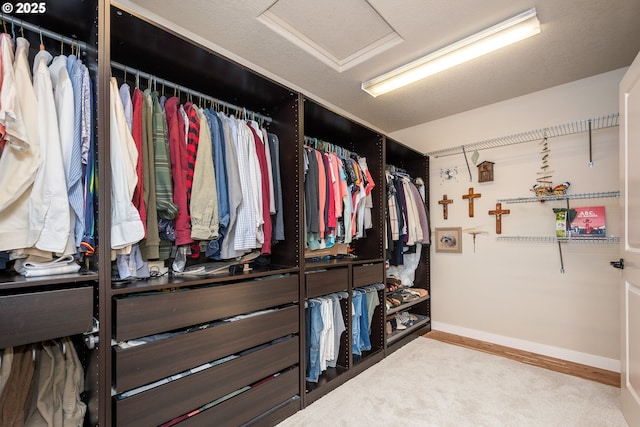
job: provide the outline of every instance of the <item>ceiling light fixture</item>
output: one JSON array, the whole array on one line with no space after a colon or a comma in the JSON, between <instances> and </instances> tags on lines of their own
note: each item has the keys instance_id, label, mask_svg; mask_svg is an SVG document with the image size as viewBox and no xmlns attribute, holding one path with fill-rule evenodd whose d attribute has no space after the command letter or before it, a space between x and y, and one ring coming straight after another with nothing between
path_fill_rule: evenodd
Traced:
<instances>
[{"instance_id":1,"label":"ceiling light fixture","mask_svg":"<svg viewBox=\"0 0 640 427\"><path fill-rule=\"evenodd\" d=\"M375 97L402 87L465 62L540 33L540 24L534 7L509 19L427 55L380 76L362 83L361 88L372 96Z\"/></svg>"}]
</instances>

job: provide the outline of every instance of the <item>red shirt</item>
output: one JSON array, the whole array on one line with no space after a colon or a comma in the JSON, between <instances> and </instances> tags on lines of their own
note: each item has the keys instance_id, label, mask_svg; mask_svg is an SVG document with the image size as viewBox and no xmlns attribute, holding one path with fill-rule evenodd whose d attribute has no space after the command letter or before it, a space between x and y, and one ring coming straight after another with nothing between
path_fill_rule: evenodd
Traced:
<instances>
[{"instance_id":1,"label":"red shirt","mask_svg":"<svg viewBox=\"0 0 640 427\"><path fill-rule=\"evenodd\" d=\"M175 244L178 245L190 244L192 242L190 228L190 217L188 212L187 197L186 172L183 165L187 162L186 144L184 130L184 122L178 110L180 100L176 97L170 97L165 104L165 114L167 119L167 123L171 171L173 182L173 201L178 207L178 211L174 220L175 236Z\"/></svg>"}]
</instances>

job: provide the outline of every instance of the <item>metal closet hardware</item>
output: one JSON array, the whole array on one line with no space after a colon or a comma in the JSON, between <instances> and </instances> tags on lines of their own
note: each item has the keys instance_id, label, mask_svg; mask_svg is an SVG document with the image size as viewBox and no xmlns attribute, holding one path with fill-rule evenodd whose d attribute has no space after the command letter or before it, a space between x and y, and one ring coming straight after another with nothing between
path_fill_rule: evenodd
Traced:
<instances>
[{"instance_id":1,"label":"metal closet hardware","mask_svg":"<svg viewBox=\"0 0 640 427\"><path fill-rule=\"evenodd\" d=\"M593 166L592 151L592 131L619 126L619 113L614 113L608 115L552 126L545 128L490 139L478 142L447 148L426 153L430 157L439 158L459 154L465 154L465 151L476 151L495 148L529 142L542 140L546 137L548 139L585 132L589 132L589 166Z\"/></svg>"}]
</instances>

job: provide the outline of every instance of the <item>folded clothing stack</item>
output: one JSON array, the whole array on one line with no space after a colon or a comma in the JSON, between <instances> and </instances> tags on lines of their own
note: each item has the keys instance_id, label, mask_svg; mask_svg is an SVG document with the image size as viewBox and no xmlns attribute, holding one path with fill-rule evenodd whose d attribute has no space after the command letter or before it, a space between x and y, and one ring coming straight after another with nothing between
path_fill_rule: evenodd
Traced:
<instances>
[{"instance_id":1,"label":"folded clothing stack","mask_svg":"<svg viewBox=\"0 0 640 427\"><path fill-rule=\"evenodd\" d=\"M54 275L60 274L75 273L80 270L80 265L76 263L73 255L67 255L51 260L47 260L42 258L31 256L25 260L17 259L14 267L17 272L27 277L34 277Z\"/></svg>"}]
</instances>

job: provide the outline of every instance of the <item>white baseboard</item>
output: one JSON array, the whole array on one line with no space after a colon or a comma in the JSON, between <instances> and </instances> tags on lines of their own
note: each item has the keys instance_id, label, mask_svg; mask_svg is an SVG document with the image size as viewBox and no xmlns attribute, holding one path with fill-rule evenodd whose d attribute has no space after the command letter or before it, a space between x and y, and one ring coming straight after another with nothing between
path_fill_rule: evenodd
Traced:
<instances>
[{"instance_id":1,"label":"white baseboard","mask_svg":"<svg viewBox=\"0 0 640 427\"><path fill-rule=\"evenodd\" d=\"M621 369L620 360L613 359L589 354L566 349L514 338L490 333L449 324L433 321L431 329L488 342L555 358L585 365L620 373Z\"/></svg>"}]
</instances>

